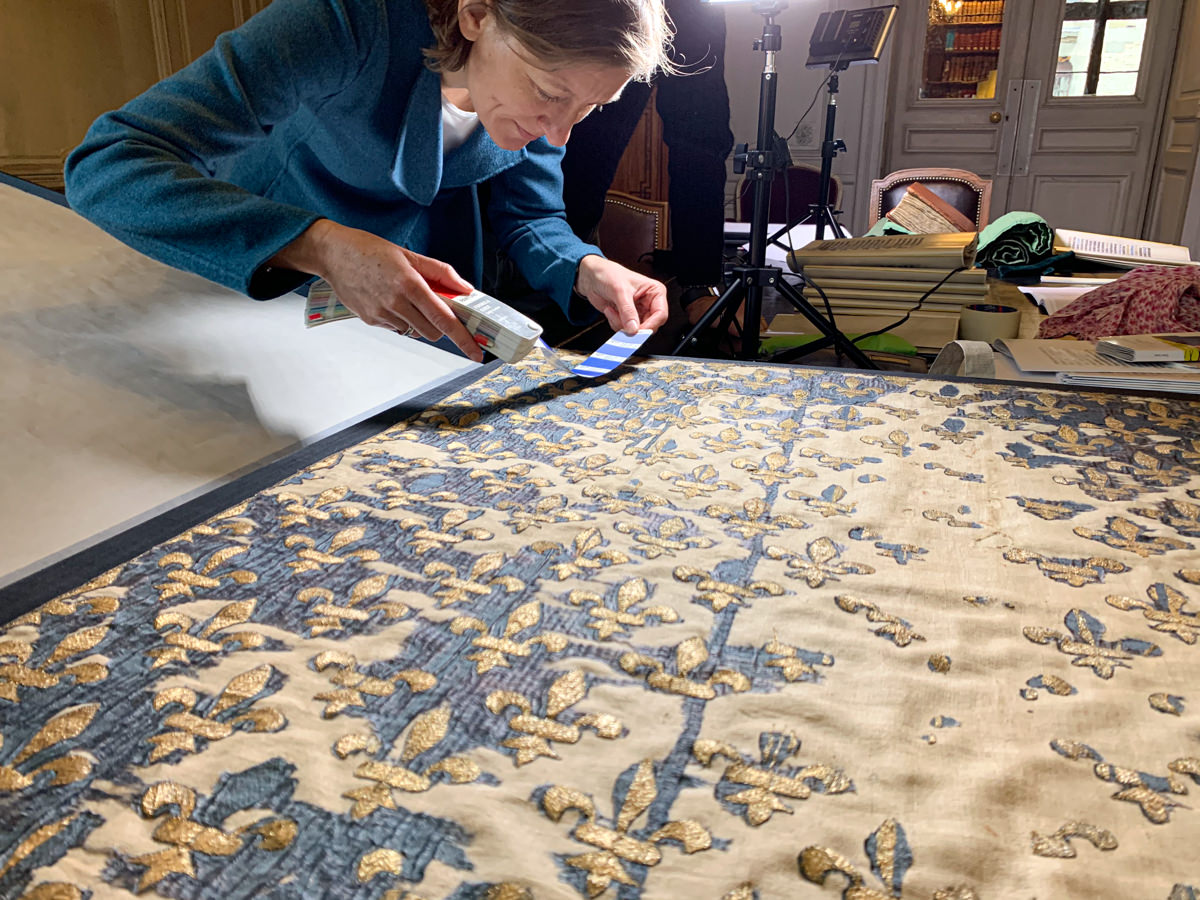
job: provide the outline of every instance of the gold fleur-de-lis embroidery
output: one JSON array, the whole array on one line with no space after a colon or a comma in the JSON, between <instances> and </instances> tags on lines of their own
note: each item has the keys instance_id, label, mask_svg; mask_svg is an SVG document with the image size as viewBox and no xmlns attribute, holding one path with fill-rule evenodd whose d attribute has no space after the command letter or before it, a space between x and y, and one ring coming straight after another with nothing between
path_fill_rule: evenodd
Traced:
<instances>
[{"instance_id":1,"label":"gold fleur-de-lis embroidery","mask_svg":"<svg viewBox=\"0 0 1200 900\"><path fill-rule=\"evenodd\" d=\"M898 647L906 647L914 641L924 641L925 637L914 630L911 623L880 610L876 604L847 595L838 595L834 599L837 606L844 611L853 615L865 610L867 620L872 623L877 623L881 626L873 630L873 634L891 641Z\"/></svg>"},{"instance_id":2,"label":"gold fleur-de-lis embroidery","mask_svg":"<svg viewBox=\"0 0 1200 900\"><path fill-rule=\"evenodd\" d=\"M817 588L824 584L826 580L840 580L838 576L851 574L868 575L874 573L874 568L866 563L839 562L841 551L832 540L823 537L809 543L806 548L804 557L777 546L766 546L765 553L768 558L786 561L789 577L805 580L811 588Z\"/></svg>"},{"instance_id":3,"label":"gold fleur-de-lis embroidery","mask_svg":"<svg viewBox=\"0 0 1200 900\"><path fill-rule=\"evenodd\" d=\"M779 596L787 592L782 586L774 582L762 580L752 582L746 585L738 585L718 579L710 572L691 566L678 566L673 571L674 578L681 582L695 582L695 589L699 592L695 597L696 601L710 606L714 612L720 612L732 604L746 606L749 600L759 596Z\"/></svg>"},{"instance_id":4,"label":"gold fleur-de-lis embroidery","mask_svg":"<svg viewBox=\"0 0 1200 900\"><path fill-rule=\"evenodd\" d=\"M1118 843L1116 837L1109 831L1090 824L1073 821L1064 824L1049 835L1042 835L1035 831L1031 832L1032 851L1035 855L1052 858L1073 858L1077 855L1074 846L1070 843L1070 839L1080 837L1086 839L1099 850L1105 851L1117 849Z\"/></svg>"},{"instance_id":5,"label":"gold fleur-de-lis embroidery","mask_svg":"<svg viewBox=\"0 0 1200 900\"><path fill-rule=\"evenodd\" d=\"M286 726L287 720L280 711L272 707L254 705L257 699L268 692L268 683L276 670L271 665L264 665L240 674L231 679L216 700L202 716L193 713L200 700L195 691L185 687L168 688L155 694L153 708L158 712L172 705L178 705L182 711L171 712L163 722L168 730L147 739L154 747L150 754L150 761L155 762L177 751L187 754L197 753L196 738L211 742L228 738L239 725L245 724L253 732L278 732ZM229 714L239 710L235 716Z\"/></svg>"},{"instance_id":6,"label":"gold fleur-de-lis embroidery","mask_svg":"<svg viewBox=\"0 0 1200 900\"><path fill-rule=\"evenodd\" d=\"M425 520L411 517L402 519L399 525L413 538L406 547L421 556L431 550L443 550L467 540L489 541L495 536L490 531L480 528L459 528L473 517L468 509L448 509L442 516L436 531L426 525Z\"/></svg>"},{"instance_id":7,"label":"gold fleur-de-lis embroidery","mask_svg":"<svg viewBox=\"0 0 1200 900\"><path fill-rule=\"evenodd\" d=\"M726 803L745 807L743 815L749 825L758 826L768 821L776 811L792 814L793 809L780 799L803 800L810 798L814 788L822 793L837 794L854 788L853 782L838 768L822 764L809 765L798 768L787 766L787 761L799 753L801 742L797 736L765 731L760 737L760 759L753 762L730 745L719 741L702 739L693 743L693 756L707 768L718 755L724 757L732 763L727 766L717 786L717 797Z\"/></svg>"},{"instance_id":8,"label":"gold fleur-de-lis embroidery","mask_svg":"<svg viewBox=\"0 0 1200 900\"><path fill-rule=\"evenodd\" d=\"M1082 471L1081 478L1074 479L1059 475L1052 477L1055 482L1065 486L1078 487L1087 495L1106 502L1121 502L1135 499L1140 493L1137 487L1131 485L1123 478L1095 467L1089 466Z\"/></svg>"},{"instance_id":9,"label":"gold fleur-de-lis embroidery","mask_svg":"<svg viewBox=\"0 0 1200 900\"><path fill-rule=\"evenodd\" d=\"M524 589L525 583L513 576L499 576L483 581L484 577L502 567L505 561L504 553L495 552L481 555L472 562L465 577L459 575L458 571L448 563L440 561L432 562L425 566L423 573L426 577L437 580L440 586L431 593L439 600L439 607L446 607L456 603L468 603L490 594L495 586L509 593Z\"/></svg>"},{"instance_id":10,"label":"gold fleur-de-lis embroidery","mask_svg":"<svg viewBox=\"0 0 1200 900\"><path fill-rule=\"evenodd\" d=\"M805 427L798 421L789 416L781 420L766 422L754 422L748 423L747 428L753 431L760 431L776 445L781 446L794 443L805 439L825 437L825 432L820 429Z\"/></svg>"},{"instance_id":11,"label":"gold fleur-de-lis embroidery","mask_svg":"<svg viewBox=\"0 0 1200 900\"><path fill-rule=\"evenodd\" d=\"M266 639L259 632L245 630L220 634L228 629L248 622L256 607L256 599L227 603L203 628L191 617L175 609L163 611L154 619L154 629L163 634L163 646L152 648L145 653L153 660L151 668L158 668L173 662L188 665L195 663L191 655L217 654L230 645L237 645L234 650L247 650L261 647Z\"/></svg>"},{"instance_id":12,"label":"gold fleur-de-lis embroidery","mask_svg":"<svg viewBox=\"0 0 1200 900\"><path fill-rule=\"evenodd\" d=\"M414 694L431 690L437 683L437 676L419 669L408 669L398 672L389 679L376 678L362 672L355 656L343 651L329 650L320 653L312 659L311 664L315 671L323 673L330 668L334 670L329 677L335 689L315 695L314 699L325 701L326 705L322 715L326 719L335 717L349 707L365 708L364 695L379 697L390 696L395 690L396 683L404 682Z\"/></svg>"},{"instance_id":13,"label":"gold fleur-de-lis embroidery","mask_svg":"<svg viewBox=\"0 0 1200 900\"><path fill-rule=\"evenodd\" d=\"M569 499L564 495L559 494L539 497L532 505L510 500L501 500L494 505L497 510L508 512L509 517L504 524L510 528L514 534L520 534L531 528L538 528L570 522L583 521L584 516L571 508Z\"/></svg>"},{"instance_id":14,"label":"gold fleur-de-lis embroidery","mask_svg":"<svg viewBox=\"0 0 1200 900\"><path fill-rule=\"evenodd\" d=\"M1044 434L1030 433L1027 438L1031 443L1041 445L1058 453L1080 456L1098 454L1114 445L1116 441L1106 436L1084 437L1077 429L1067 425L1061 425L1053 432Z\"/></svg>"},{"instance_id":15,"label":"gold fleur-de-lis embroidery","mask_svg":"<svg viewBox=\"0 0 1200 900\"><path fill-rule=\"evenodd\" d=\"M1157 520L1180 533L1189 534L1200 534L1200 504L1195 503L1172 497L1163 499L1158 507L1136 507L1130 510L1134 514Z\"/></svg>"},{"instance_id":16,"label":"gold fleur-de-lis embroidery","mask_svg":"<svg viewBox=\"0 0 1200 900\"><path fill-rule=\"evenodd\" d=\"M688 677L710 658L702 637L693 637L682 642L675 647L675 673L669 672L663 662L653 657L631 652L623 654L618 661L623 670L632 675L644 672L646 683L652 688L674 694L700 699L709 700L717 696L714 685L724 685L734 692L744 692L752 686L750 681L743 673L730 669L718 669L701 682Z\"/></svg>"},{"instance_id":17,"label":"gold fleur-de-lis embroidery","mask_svg":"<svg viewBox=\"0 0 1200 900\"><path fill-rule=\"evenodd\" d=\"M899 457L906 457L912 452L910 444L910 437L907 432L900 430L894 430L888 434L887 439L868 436L860 438L862 442L870 445L877 446L883 451Z\"/></svg>"},{"instance_id":18,"label":"gold fleur-de-lis embroidery","mask_svg":"<svg viewBox=\"0 0 1200 900\"><path fill-rule=\"evenodd\" d=\"M877 401L871 401L862 405L883 411L903 421L917 417L920 413L916 410L908 408L899 407Z\"/></svg>"},{"instance_id":19,"label":"gold fleur-de-lis embroidery","mask_svg":"<svg viewBox=\"0 0 1200 900\"><path fill-rule=\"evenodd\" d=\"M560 476L569 483L576 484L583 481L628 476L631 470L616 465L616 460L605 454L592 454L576 462L577 457L564 457L554 463L560 466Z\"/></svg>"},{"instance_id":20,"label":"gold fleur-de-lis embroidery","mask_svg":"<svg viewBox=\"0 0 1200 900\"><path fill-rule=\"evenodd\" d=\"M678 843L688 855L711 848L712 836L703 825L692 820L669 821L644 839L630 834L630 830L658 796L653 765L649 760L640 763L624 794L621 807L612 827L599 823L593 797L571 788L554 784L542 797L542 809L554 821L559 823L566 812L573 810L581 815L571 834L575 841L589 845L596 849L565 859L566 865L585 872L587 895L593 898L605 892L614 881L621 885L636 886L636 882L624 866L625 862L652 868L661 862L662 855L657 845L667 841Z\"/></svg>"},{"instance_id":21,"label":"gold fleur-de-lis embroidery","mask_svg":"<svg viewBox=\"0 0 1200 900\"><path fill-rule=\"evenodd\" d=\"M1056 420L1075 413L1086 411L1086 407L1076 401L1068 400L1062 395L1043 392L1038 392L1033 399L1018 398L1012 403L1015 407L1028 409L1039 417L1051 420Z\"/></svg>"},{"instance_id":22,"label":"gold fleur-de-lis embroidery","mask_svg":"<svg viewBox=\"0 0 1200 900\"><path fill-rule=\"evenodd\" d=\"M67 664L73 657L85 657L109 635L110 624L106 622L75 631L63 638L40 664L33 666L27 665L34 654L34 645L26 641L12 639L0 641L0 700L19 703L19 688L24 687L42 690L56 686L65 678L72 678L78 684L92 683L106 679L109 675L106 661L80 661Z\"/></svg>"},{"instance_id":23,"label":"gold fleur-de-lis embroidery","mask_svg":"<svg viewBox=\"0 0 1200 900\"><path fill-rule=\"evenodd\" d=\"M976 521L969 519L960 518L959 515L970 511L969 507L961 506L955 511L927 509L922 512L922 516L927 520L933 522L943 521L948 527L982 528L981 524Z\"/></svg>"},{"instance_id":24,"label":"gold fleur-de-lis embroidery","mask_svg":"<svg viewBox=\"0 0 1200 900\"><path fill-rule=\"evenodd\" d=\"M788 499L801 501L812 510L820 513L822 517L841 516L851 516L856 510L856 503L840 503L847 495L846 490L839 485L831 485L822 492L819 498L793 490L786 491L784 496Z\"/></svg>"},{"instance_id":25,"label":"gold fleur-de-lis embroidery","mask_svg":"<svg viewBox=\"0 0 1200 900\"><path fill-rule=\"evenodd\" d=\"M712 406L721 411L722 419L727 421L731 419L735 420L757 418L761 416L762 410L756 398L752 396L738 396L733 399L716 398L712 402Z\"/></svg>"},{"instance_id":26,"label":"gold fleur-de-lis embroidery","mask_svg":"<svg viewBox=\"0 0 1200 900\"><path fill-rule=\"evenodd\" d=\"M1055 581L1065 583L1075 587L1101 582L1106 574L1120 574L1129 570L1128 566L1113 559L1098 557L1068 560L1051 558L1035 552L1022 549L1011 549L1004 552L1005 561L1024 564L1031 562L1035 564L1043 575Z\"/></svg>"},{"instance_id":27,"label":"gold fleur-de-lis embroidery","mask_svg":"<svg viewBox=\"0 0 1200 900\"><path fill-rule=\"evenodd\" d=\"M251 502L245 501L218 514L202 524L194 526L180 535L165 542L167 544L186 542L193 542L197 536L215 536L224 531L231 535L241 537L251 534L256 526L252 519L243 518Z\"/></svg>"},{"instance_id":28,"label":"gold fleur-de-lis embroidery","mask_svg":"<svg viewBox=\"0 0 1200 900\"><path fill-rule=\"evenodd\" d=\"M662 606L653 606L638 612L633 611L634 607L649 597L648 585L643 578L628 579L609 592L607 597L615 603L615 610L606 601L606 597L591 591L573 590L568 594L567 600L575 606L589 605L590 620L587 626L596 631L598 639L606 640L616 633L627 629L644 627L651 619L664 623L678 622L678 615L673 608Z\"/></svg>"},{"instance_id":29,"label":"gold fleur-de-lis embroidery","mask_svg":"<svg viewBox=\"0 0 1200 900\"><path fill-rule=\"evenodd\" d=\"M709 505L704 511L705 515L722 521L726 531L748 540L770 534L775 534L784 529L800 529L808 527L802 520L787 514L772 515L770 505L761 498L753 498L744 502L740 510L719 504Z\"/></svg>"},{"instance_id":30,"label":"gold fleur-de-lis embroidery","mask_svg":"<svg viewBox=\"0 0 1200 900\"><path fill-rule=\"evenodd\" d=\"M154 585L159 594L159 601L166 601L178 596L196 598L196 590L212 590L221 586L221 579L226 578L240 585L256 583L258 577L254 572L238 569L224 573L217 573L228 561L250 550L248 545L231 545L215 552L196 570L196 561L188 554L178 551L161 556L157 564L159 568L168 570L165 582Z\"/></svg>"},{"instance_id":31,"label":"gold fleur-de-lis embroidery","mask_svg":"<svg viewBox=\"0 0 1200 900\"><path fill-rule=\"evenodd\" d=\"M601 511L614 514L626 514L636 511L670 505L670 501L663 497L638 491L629 490L616 494L599 485L588 485L582 491L584 497L595 502Z\"/></svg>"},{"instance_id":32,"label":"gold fleur-de-lis embroidery","mask_svg":"<svg viewBox=\"0 0 1200 900\"><path fill-rule=\"evenodd\" d=\"M799 648L780 642L776 637L763 646L762 651L773 657L764 664L768 667L779 668L787 682L815 680L818 675L814 665L830 666L834 665L834 658L827 654L804 651L803 657Z\"/></svg>"},{"instance_id":33,"label":"gold fleur-de-lis embroidery","mask_svg":"<svg viewBox=\"0 0 1200 900\"><path fill-rule=\"evenodd\" d=\"M570 722L559 721L559 716L586 696L587 690L584 672L575 670L557 678L548 690L543 707L545 715L535 714L535 706L526 696L514 691L494 691L486 698L486 707L494 714L499 715L512 706L519 712L507 721L515 736L503 740L500 745L515 751L515 765L519 767L542 757L560 759L551 743L576 744L581 738L583 728L592 728L598 736L611 740L621 737L623 729L620 719L608 714L586 714Z\"/></svg>"},{"instance_id":34,"label":"gold fleur-de-lis embroidery","mask_svg":"<svg viewBox=\"0 0 1200 900\"><path fill-rule=\"evenodd\" d=\"M634 522L618 521L614 527L620 533L630 535L638 546L637 551L647 559L656 559L664 555L673 556L678 552L693 548L705 548L713 546L713 541L703 536L687 535L688 523L681 517L673 516L658 523L655 528L641 527Z\"/></svg>"},{"instance_id":35,"label":"gold fleur-de-lis embroidery","mask_svg":"<svg viewBox=\"0 0 1200 900\"><path fill-rule=\"evenodd\" d=\"M497 439L474 444L468 444L461 441L452 441L446 447L447 452L451 454L452 462L457 465L466 465L472 463L494 462L499 460L516 458L517 454L512 450L506 447L504 441Z\"/></svg>"},{"instance_id":36,"label":"gold fleur-de-lis embroidery","mask_svg":"<svg viewBox=\"0 0 1200 900\"><path fill-rule=\"evenodd\" d=\"M740 487L732 482L720 479L720 471L709 463L694 468L687 474L663 471L659 473L659 479L671 483L671 493L681 493L689 500L699 496L712 494L722 490L741 491Z\"/></svg>"},{"instance_id":37,"label":"gold fleur-de-lis embroidery","mask_svg":"<svg viewBox=\"0 0 1200 900\"><path fill-rule=\"evenodd\" d=\"M552 457L553 465L562 465L569 462L570 458L577 457L584 451L597 446L596 442L583 436L578 430L572 429L551 438L539 432L529 432L522 436L532 452L543 457ZM598 456L588 457L591 465L602 465L606 458Z\"/></svg>"},{"instance_id":38,"label":"gold fleur-de-lis embroidery","mask_svg":"<svg viewBox=\"0 0 1200 900\"><path fill-rule=\"evenodd\" d=\"M354 773L355 777L372 783L367 787L356 788L344 793L344 797L355 801L351 814L357 820L380 808L397 809L392 794L393 789L409 793L423 793L434 786L434 775L443 774L455 785L476 781L483 773L474 762L462 756L448 756L421 769L411 766L417 757L441 743L446 736L451 716L450 707L437 707L418 716L407 726L402 734L404 741L398 765L382 760L369 759L359 764ZM378 738L351 735L335 744L334 751L342 759L359 752L377 753L380 748Z\"/></svg>"},{"instance_id":39,"label":"gold fleur-de-lis embroidery","mask_svg":"<svg viewBox=\"0 0 1200 900\"><path fill-rule=\"evenodd\" d=\"M553 484L550 480L532 475L534 468L530 463L522 463L508 467L500 472L489 469L475 469L468 472L469 477L479 482L487 496L492 497L502 493L518 491L528 487L547 488Z\"/></svg>"},{"instance_id":40,"label":"gold fleur-de-lis embroidery","mask_svg":"<svg viewBox=\"0 0 1200 900\"><path fill-rule=\"evenodd\" d=\"M555 555L574 552L574 559L568 562L555 564L550 567L560 582L574 576L591 574L607 566L624 564L630 561L630 557L618 550L604 546L605 542L599 528L587 528L576 535L573 541L571 550L556 542L534 542L530 548L535 552L548 555Z\"/></svg>"},{"instance_id":41,"label":"gold fleur-de-lis embroidery","mask_svg":"<svg viewBox=\"0 0 1200 900\"><path fill-rule=\"evenodd\" d=\"M349 504L340 505L351 493L350 488L345 486L337 486L324 490L317 497L309 498L292 491L282 491L275 495L276 501L285 507L279 518L279 526L285 528L295 525L307 525L314 521L322 522L331 520L335 515L347 519L357 518L361 514L361 510Z\"/></svg>"},{"instance_id":42,"label":"gold fleur-de-lis embroidery","mask_svg":"<svg viewBox=\"0 0 1200 900\"><path fill-rule=\"evenodd\" d=\"M716 436L706 435L702 437L702 447L710 453L715 454L740 451L748 449L760 449L762 445L757 442L747 440L743 432L736 428L730 427L721 430Z\"/></svg>"},{"instance_id":43,"label":"gold fleur-de-lis embroidery","mask_svg":"<svg viewBox=\"0 0 1200 900\"><path fill-rule=\"evenodd\" d=\"M1150 602L1126 596L1114 595L1106 596L1106 602L1115 608L1127 611L1141 610L1152 629L1161 633L1170 634L1188 645L1194 645L1200 632L1200 614L1184 610L1189 600L1186 595L1161 582L1153 584L1146 589Z\"/></svg>"},{"instance_id":44,"label":"gold fleur-de-lis embroidery","mask_svg":"<svg viewBox=\"0 0 1200 900\"><path fill-rule=\"evenodd\" d=\"M1162 536L1154 537L1147 536L1148 529L1121 516L1112 516L1107 519L1108 531L1100 531L1079 526L1073 529L1075 534L1088 539L1098 541L1116 549L1131 552L1143 558L1161 554L1174 550L1186 549L1191 545L1176 539Z\"/></svg>"},{"instance_id":45,"label":"gold fleur-de-lis embroidery","mask_svg":"<svg viewBox=\"0 0 1200 900\"><path fill-rule=\"evenodd\" d=\"M1161 459L1141 450L1136 450L1127 461L1118 462L1110 460L1107 466L1117 471L1130 475L1136 483L1155 485L1165 487L1186 483L1193 475L1192 471L1186 467L1177 465L1170 461Z\"/></svg>"},{"instance_id":46,"label":"gold fleur-de-lis embroidery","mask_svg":"<svg viewBox=\"0 0 1200 900\"><path fill-rule=\"evenodd\" d=\"M1051 748L1060 755L1073 761L1090 760L1094 762L1093 773L1099 780L1117 785L1120 789L1112 795L1112 799L1137 804L1146 818L1154 824L1167 824L1172 811L1183 805L1171 799L1169 795L1186 795L1188 791L1185 777L1200 785L1200 757L1186 757L1176 759L1167 764L1168 773L1165 778L1107 762L1095 749L1081 742L1056 738L1050 742Z\"/></svg>"},{"instance_id":47,"label":"gold fleur-de-lis embroidery","mask_svg":"<svg viewBox=\"0 0 1200 900\"><path fill-rule=\"evenodd\" d=\"M788 456L773 450L757 462L743 458L734 459L731 464L733 468L748 471L750 480L761 484L768 488L787 483L797 478L815 478L817 473L803 467L790 465Z\"/></svg>"},{"instance_id":48,"label":"gold fleur-de-lis embroidery","mask_svg":"<svg viewBox=\"0 0 1200 900\"><path fill-rule=\"evenodd\" d=\"M823 429L848 432L882 424L882 420L865 414L857 407L841 407L831 411L818 411L811 414L813 418ZM893 435L900 434L907 440L907 435L903 432L893 432Z\"/></svg>"},{"instance_id":49,"label":"gold fleur-de-lis embroidery","mask_svg":"<svg viewBox=\"0 0 1200 900\"><path fill-rule=\"evenodd\" d=\"M93 760L89 754L68 750L33 767L27 765L33 757L67 742L78 736L90 726L101 705L93 703L70 708L56 714L41 727L7 763L0 762L0 792L16 792L32 786L39 772L52 772L54 776L50 784L57 786L66 785L82 780L90 774ZM0 759L4 758L4 736L0 732Z\"/></svg>"},{"instance_id":50,"label":"gold fleur-de-lis embroidery","mask_svg":"<svg viewBox=\"0 0 1200 900\"><path fill-rule=\"evenodd\" d=\"M289 534L284 541L284 546L290 549L301 548L296 552L297 560L286 563L295 575L311 571L321 571L322 567L343 564L354 558L364 563L380 559L380 552L369 548L360 548L344 554L339 552L366 537L366 529L362 526L352 526L339 531L330 541L327 551L317 550L317 541L308 534Z\"/></svg>"},{"instance_id":51,"label":"gold fleur-de-lis embroidery","mask_svg":"<svg viewBox=\"0 0 1200 900\"><path fill-rule=\"evenodd\" d=\"M819 385L824 389L837 394L846 399L854 399L873 396L879 393L878 388L857 376L847 375L837 380L823 379Z\"/></svg>"},{"instance_id":52,"label":"gold fleur-de-lis embroidery","mask_svg":"<svg viewBox=\"0 0 1200 900\"><path fill-rule=\"evenodd\" d=\"M8 627L13 628L24 625L40 626L44 616L108 615L120 608L120 599L110 594L102 593L97 596L90 596L95 592L108 588L117 580L124 567L117 567L106 572L75 589L47 602L31 611L12 620Z\"/></svg>"},{"instance_id":53,"label":"gold fleur-de-lis embroidery","mask_svg":"<svg viewBox=\"0 0 1200 900\"><path fill-rule=\"evenodd\" d=\"M1071 609L1063 620L1071 634L1066 635L1054 629L1027 625L1022 632L1029 641L1039 644L1055 644L1060 652L1073 657L1071 662L1074 666L1090 668L1098 677L1111 680L1117 668L1129 668L1127 661L1135 655L1153 657L1161 655L1161 649L1154 644L1130 638L1109 641L1103 639L1106 629L1102 622L1081 609Z\"/></svg>"},{"instance_id":54,"label":"gold fleur-de-lis embroidery","mask_svg":"<svg viewBox=\"0 0 1200 900\"><path fill-rule=\"evenodd\" d=\"M871 866L871 870L885 887L883 891L866 886L864 877L846 857L831 848L811 845L802 850L798 859L800 875L809 882L823 885L830 876L836 874L844 877L847 883L843 896L849 900L903 900L903 882L912 863L912 856L904 830L896 820L888 817L864 843ZM967 885L954 885L934 892L932 900L980 900L979 895Z\"/></svg>"},{"instance_id":55,"label":"gold fleur-de-lis embroidery","mask_svg":"<svg viewBox=\"0 0 1200 900\"><path fill-rule=\"evenodd\" d=\"M566 636L553 632L542 633L524 640L517 640L521 633L537 627L541 621L541 602L533 601L517 608L510 615L500 635L491 634L488 624L474 617L460 616L450 622L450 631L459 636L474 630L480 634L471 642L477 651L467 655L466 659L475 662L477 674L483 674L494 668L510 666L509 657L530 657L533 646L540 644L550 653L563 652L569 643Z\"/></svg>"},{"instance_id":56,"label":"gold fleur-de-lis embroidery","mask_svg":"<svg viewBox=\"0 0 1200 900\"><path fill-rule=\"evenodd\" d=\"M230 856L242 849L246 835L261 837L259 848L271 852L286 849L293 842L298 831L297 822L287 818L271 818L244 825L231 832L197 822L192 818L196 805L196 794L191 788L175 782L159 782L148 789L141 798L140 811L144 819L158 818L163 811L174 808L155 828L152 837L156 842L168 845L167 849L131 858L130 862L145 869L138 886L139 892L155 885L169 874L180 874L195 879L194 853L210 856Z\"/></svg>"},{"instance_id":57,"label":"gold fleur-de-lis embroidery","mask_svg":"<svg viewBox=\"0 0 1200 900\"><path fill-rule=\"evenodd\" d=\"M400 619L412 610L409 606L400 601L381 599L364 609L364 601L379 597L387 591L389 575L379 574L360 579L351 587L350 596L344 604L335 603L335 594L328 588L311 587L303 589L296 594L296 602L308 604L311 617L304 620L304 624L310 628L314 637L330 631L344 629L347 622L366 622L372 612L381 611L387 619Z\"/></svg>"}]
</instances>

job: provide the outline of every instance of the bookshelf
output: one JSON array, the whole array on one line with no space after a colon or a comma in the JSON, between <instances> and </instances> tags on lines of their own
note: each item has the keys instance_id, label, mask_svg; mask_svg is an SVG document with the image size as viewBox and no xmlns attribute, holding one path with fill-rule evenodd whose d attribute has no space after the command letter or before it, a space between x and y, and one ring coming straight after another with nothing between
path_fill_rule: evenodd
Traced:
<instances>
[{"instance_id":1,"label":"bookshelf","mask_svg":"<svg viewBox=\"0 0 1200 900\"><path fill-rule=\"evenodd\" d=\"M953 12L940 0L930 0L921 93L921 99L992 99L995 95L995 73L998 66L1003 24L1004 0L966 0Z\"/></svg>"}]
</instances>

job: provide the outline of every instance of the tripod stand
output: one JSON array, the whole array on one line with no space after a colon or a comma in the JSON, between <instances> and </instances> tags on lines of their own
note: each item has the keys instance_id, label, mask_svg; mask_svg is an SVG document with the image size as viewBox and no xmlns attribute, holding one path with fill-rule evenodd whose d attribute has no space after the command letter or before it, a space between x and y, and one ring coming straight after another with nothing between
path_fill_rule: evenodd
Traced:
<instances>
[{"instance_id":1,"label":"tripod stand","mask_svg":"<svg viewBox=\"0 0 1200 900\"><path fill-rule=\"evenodd\" d=\"M746 170L754 185L749 265L733 267L731 284L676 346L673 354L678 355L699 345L699 336L720 316L721 331L727 331L734 321L738 309L744 301L745 312L737 358L747 360L753 358L758 350L763 291L772 287L821 332L823 337L787 355L792 359L832 345L863 369L877 368L866 354L807 302L794 287L783 279L781 267L765 265L770 186L780 153L774 148L774 123L777 87L775 53L781 48L781 31L773 17L787 5L783 0L756 2L755 9L765 17L762 39L755 42L755 49L764 50L765 60L760 82L757 146L746 153ZM833 153L826 158L823 146L823 176L822 205L828 206L828 181ZM832 117L826 123L827 144L831 139ZM828 219L837 227L830 209Z\"/></svg>"}]
</instances>

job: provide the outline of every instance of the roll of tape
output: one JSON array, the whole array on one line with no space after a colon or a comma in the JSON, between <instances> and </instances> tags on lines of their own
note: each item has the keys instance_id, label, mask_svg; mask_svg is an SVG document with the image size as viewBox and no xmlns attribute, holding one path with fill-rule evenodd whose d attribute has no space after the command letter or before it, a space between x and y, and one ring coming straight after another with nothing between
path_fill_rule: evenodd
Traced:
<instances>
[{"instance_id":1,"label":"roll of tape","mask_svg":"<svg viewBox=\"0 0 1200 900\"><path fill-rule=\"evenodd\" d=\"M1019 309L1007 306L992 304L971 304L963 307L960 317L959 332L960 339L965 340L990 342L1002 338L1012 338L1018 336L1021 316Z\"/></svg>"}]
</instances>

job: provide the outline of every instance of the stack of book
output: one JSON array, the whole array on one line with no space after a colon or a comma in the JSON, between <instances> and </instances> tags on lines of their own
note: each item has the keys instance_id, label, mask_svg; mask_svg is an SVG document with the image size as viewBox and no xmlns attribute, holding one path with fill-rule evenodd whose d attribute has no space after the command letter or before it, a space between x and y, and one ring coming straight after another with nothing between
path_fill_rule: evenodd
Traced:
<instances>
[{"instance_id":1,"label":"stack of book","mask_svg":"<svg viewBox=\"0 0 1200 900\"><path fill-rule=\"evenodd\" d=\"M974 257L975 233L956 233L853 238L815 241L789 255L789 264L809 281L801 289L806 300L822 312L825 308L821 295L812 285L818 286L829 300L837 329L847 334L861 334L882 329L905 339L923 351L936 351L957 337L961 311L965 305L986 302L988 291L986 270L970 268ZM812 327L802 315L780 314L773 319L766 333L776 335L812 331ZM954 269L964 265L969 267L953 274L921 303L921 299ZM909 319L895 326L907 314Z\"/></svg>"}]
</instances>

